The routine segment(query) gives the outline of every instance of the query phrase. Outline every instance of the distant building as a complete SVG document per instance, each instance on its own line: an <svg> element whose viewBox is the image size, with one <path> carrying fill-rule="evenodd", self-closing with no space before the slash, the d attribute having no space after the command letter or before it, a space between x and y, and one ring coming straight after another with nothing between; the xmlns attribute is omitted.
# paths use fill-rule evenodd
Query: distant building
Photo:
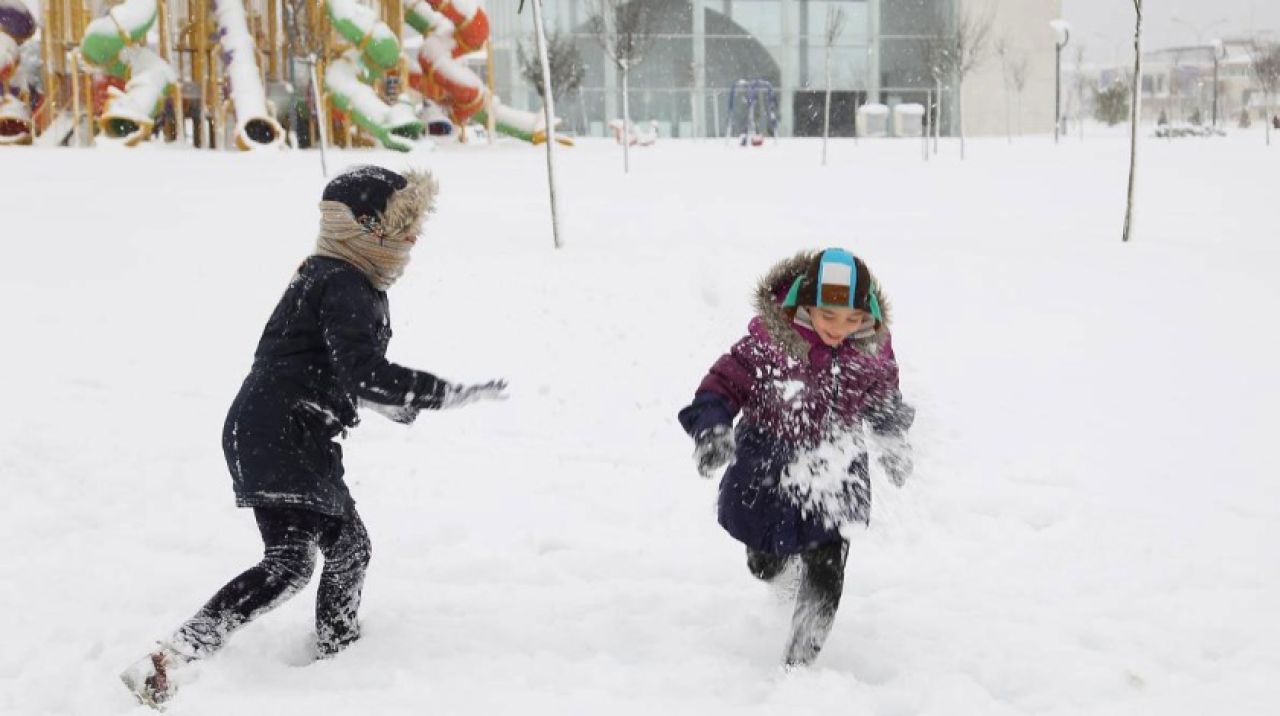
<svg viewBox="0 0 1280 716"><path fill-rule="evenodd" d="M1213 122L1215 89L1215 64L1217 80L1217 115L1219 125L1235 125L1246 111L1252 121L1263 121L1266 116L1262 95L1251 72L1254 42L1250 39L1232 38L1216 44L1171 47L1145 52L1143 56L1142 104L1142 122L1156 122L1162 117L1172 123L1190 122L1198 118L1207 125ZM1132 67L1097 69L1096 76L1100 88L1105 88L1114 82L1127 81L1132 75Z"/></svg>
<svg viewBox="0 0 1280 716"><path fill-rule="evenodd" d="M1009 86L1009 66L992 52L966 81L961 104L952 82L943 88L943 131L949 133L957 124L956 105L962 105L968 135L1003 134L1010 125L1029 133L1052 132L1054 35L1048 23L1060 15L1060 0L712 0L632 0L654 5L658 38L645 61L631 72L629 101L633 121L656 121L665 136L721 136L729 124L729 102L739 80L764 80L772 90L781 136L821 135L826 53L824 35L829 9L843 9L846 27L832 51L832 133L837 136L854 134L856 108L866 103L927 103L935 88L925 66L924 43L951 28L959 12L989 13L993 20L992 39L1006 38L1008 62L1025 58L1027 80L1020 96ZM548 30L573 37L588 67L582 91L556 108L570 130L602 136L609 120L621 116L618 73L589 32L589 0L559 0L546 6ZM519 74L517 46L532 53L532 26L529 8L517 15L518 0L488 0L486 4L492 21L497 93L505 100L524 109L538 107L538 97Z"/></svg>

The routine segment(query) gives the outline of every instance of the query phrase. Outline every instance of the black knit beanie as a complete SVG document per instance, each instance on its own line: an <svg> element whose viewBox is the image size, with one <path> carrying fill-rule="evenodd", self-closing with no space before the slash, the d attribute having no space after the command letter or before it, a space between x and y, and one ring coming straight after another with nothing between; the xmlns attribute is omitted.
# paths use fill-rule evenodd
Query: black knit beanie
<svg viewBox="0 0 1280 716"><path fill-rule="evenodd" d="M337 176L326 185L322 197L322 201L335 201L346 205L358 221L363 224L381 219L392 196L398 191L405 189L408 185L407 179L400 174L379 166L368 165L350 168Z"/></svg>

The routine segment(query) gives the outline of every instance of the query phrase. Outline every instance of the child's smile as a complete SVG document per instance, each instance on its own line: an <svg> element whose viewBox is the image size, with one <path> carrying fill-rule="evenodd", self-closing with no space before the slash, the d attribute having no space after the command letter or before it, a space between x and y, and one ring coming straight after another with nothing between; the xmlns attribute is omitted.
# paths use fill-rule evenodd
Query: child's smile
<svg viewBox="0 0 1280 716"><path fill-rule="evenodd" d="M856 309L837 307L815 307L810 310L810 321L815 331L824 344L830 347L835 347L839 345L850 336L862 328L870 317L866 312Z"/></svg>

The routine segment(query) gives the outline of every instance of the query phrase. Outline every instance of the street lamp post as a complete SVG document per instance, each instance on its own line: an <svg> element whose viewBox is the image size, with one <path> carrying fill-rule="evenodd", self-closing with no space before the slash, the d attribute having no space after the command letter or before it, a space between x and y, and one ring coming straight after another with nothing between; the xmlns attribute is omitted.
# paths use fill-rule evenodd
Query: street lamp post
<svg viewBox="0 0 1280 716"><path fill-rule="evenodd" d="M1212 40L1206 45L1203 40L1207 32L1227 22L1227 18L1219 18L1205 25L1197 25L1181 17L1176 12L1170 17L1171 21L1185 26L1196 36L1196 47L1204 47L1210 50L1213 57L1214 66L1213 95L1213 125L1216 129L1218 123L1219 65L1220 61L1225 58L1225 48L1221 40L1217 39Z"/></svg>
<svg viewBox="0 0 1280 716"><path fill-rule="evenodd" d="M1064 20L1058 19L1049 23L1056 33L1055 90L1054 133L1055 144L1059 142L1062 129L1061 98L1061 74L1062 52L1069 42L1070 36L1070 25Z"/></svg>
<svg viewBox="0 0 1280 716"><path fill-rule="evenodd" d="M1226 56L1226 49L1224 43L1219 39L1214 39L1210 44L1213 56L1213 90L1212 113L1212 126L1216 129L1218 125L1219 117L1219 75L1220 63Z"/></svg>

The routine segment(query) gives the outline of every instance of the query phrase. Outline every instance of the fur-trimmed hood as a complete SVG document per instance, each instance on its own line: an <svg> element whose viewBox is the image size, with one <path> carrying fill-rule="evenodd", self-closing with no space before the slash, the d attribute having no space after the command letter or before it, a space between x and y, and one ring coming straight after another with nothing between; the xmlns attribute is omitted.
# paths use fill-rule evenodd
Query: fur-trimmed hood
<svg viewBox="0 0 1280 716"><path fill-rule="evenodd" d="M800 252L774 265L760 280L755 291L753 303L763 328L770 340L784 351L790 357L802 363L808 363L812 342L801 333L801 328L796 324L793 312L784 308L782 304L789 288L797 277L803 275L822 252L809 250ZM862 353L877 356L889 335L891 320L891 307L882 287L873 275L871 288L878 302L882 317L869 334L855 336L846 342Z"/></svg>
<svg viewBox="0 0 1280 716"><path fill-rule="evenodd" d="M409 170L402 174L407 183L406 187L394 193L388 201L380 219L382 232L385 236L397 237L410 232L415 236L421 232L421 227L427 216L435 210L435 203L439 190L438 181L426 170Z"/></svg>

